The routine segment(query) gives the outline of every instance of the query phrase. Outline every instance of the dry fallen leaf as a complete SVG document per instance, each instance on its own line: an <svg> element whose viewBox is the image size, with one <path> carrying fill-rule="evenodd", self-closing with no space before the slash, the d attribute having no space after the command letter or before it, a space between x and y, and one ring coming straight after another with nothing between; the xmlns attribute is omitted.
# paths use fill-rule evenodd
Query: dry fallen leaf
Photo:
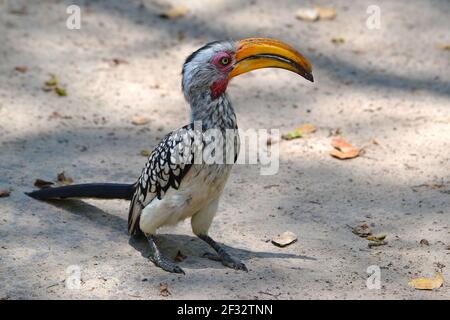
<svg viewBox="0 0 450 320"><path fill-rule="evenodd" d="M287 231L285 232L273 239L272 238L272 243L277 246L282 247L284 247L297 241L297 237L293 232Z"/></svg>
<svg viewBox="0 0 450 320"><path fill-rule="evenodd" d="M419 290L431 290L436 289L442 286L444 282L444 280L443 276L441 272L437 272L434 278L418 278L414 279L409 282L409 285Z"/></svg>
<svg viewBox="0 0 450 320"><path fill-rule="evenodd" d="M330 155L337 158L342 160L347 159L351 159L357 157L361 154L361 150L356 148L344 139L342 138L335 138L337 139L333 139L332 143L331 143L334 148L334 149L330 151Z"/></svg>
<svg viewBox="0 0 450 320"><path fill-rule="evenodd" d="M437 46L439 47L438 48L443 50L447 50L450 51L450 44L441 44Z"/></svg>
<svg viewBox="0 0 450 320"><path fill-rule="evenodd" d="M335 18L337 14L335 9L316 6L315 8L318 13L320 19L323 20L331 20Z"/></svg>
<svg viewBox="0 0 450 320"><path fill-rule="evenodd" d="M137 116L133 118L131 122L134 125L144 125L150 122L152 120L148 117L142 116Z"/></svg>
<svg viewBox="0 0 450 320"><path fill-rule="evenodd" d="M336 158L343 160L355 158L359 156L360 154L359 150L353 150L350 152L345 153L336 149L330 151L330 155Z"/></svg>
<svg viewBox="0 0 450 320"><path fill-rule="evenodd" d="M172 294L170 292L168 289L168 284L166 283L160 283L160 289L159 287L160 291L160 295L164 297L166 297Z"/></svg>
<svg viewBox="0 0 450 320"><path fill-rule="evenodd" d="M112 61L114 64L114 65L127 64L128 64L128 61L124 59L118 58L113 58Z"/></svg>
<svg viewBox="0 0 450 320"><path fill-rule="evenodd" d="M145 157L149 157L151 154L152 153L148 150L146 149L142 149L144 150L141 150L140 154Z"/></svg>
<svg viewBox="0 0 450 320"><path fill-rule="evenodd" d="M366 238L371 235L372 235L372 232L370 228L367 224L363 224L353 228L352 231L355 234L361 237Z"/></svg>
<svg viewBox="0 0 450 320"><path fill-rule="evenodd" d="M313 125L308 123L303 125L302 126L295 129L295 130L282 135L282 139L286 140L290 140L300 138L304 136L305 134L309 133L313 133L318 129Z"/></svg>
<svg viewBox="0 0 450 320"><path fill-rule="evenodd" d="M0 190L0 198L7 197L9 197L11 192L10 190Z"/></svg>
<svg viewBox="0 0 450 320"><path fill-rule="evenodd" d="M66 185L71 184L75 181L72 178L68 177L67 178L64 171L57 175L57 181L61 183Z"/></svg>
<svg viewBox="0 0 450 320"><path fill-rule="evenodd" d="M55 183L48 181L47 181L40 179L36 179L34 183L34 187L35 186L42 189L43 188L48 188Z"/></svg>
<svg viewBox="0 0 450 320"><path fill-rule="evenodd" d="M387 245L388 243L385 239L387 238L386 234L382 234L377 236L372 235L371 232L370 228L365 224L362 225L353 229L353 233L354 233L364 238L367 233L366 239L369 241L368 246L369 248Z"/></svg>
<svg viewBox="0 0 450 320"><path fill-rule="evenodd" d="M54 74L50 74L50 78L43 84L48 87L52 87L57 86L59 82L57 78Z"/></svg>
<svg viewBox="0 0 450 320"><path fill-rule="evenodd" d="M22 73L26 73L28 70L29 69L25 66L16 66L15 69L16 71Z"/></svg>
<svg viewBox="0 0 450 320"><path fill-rule="evenodd" d="M332 146L337 149L344 153L347 153L352 151L356 148L351 144L349 142L342 138L337 138L332 140Z"/></svg>
<svg viewBox="0 0 450 320"><path fill-rule="evenodd" d="M50 74L50 78L46 81L45 82L43 88L42 86L42 90L47 92L52 91L54 91L58 96L63 97L67 96L67 91L59 85L59 81L55 75L54 74Z"/></svg>
<svg viewBox="0 0 450 320"><path fill-rule="evenodd" d="M186 7L182 6L175 6L177 7L173 7L159 14L159 17L166 19L173 19L182 17L186 15L189 11L190 10Z"/></svg>
<svg viewBox="0 0 450 320"><path fill-rule="evenodd" d="M305 21L312 22L320 20L331 20L335 18L337 14L335 9L316 6L315 8L302 8L298 10L297 11L295 15L297 19Z"/></svg>
<svg viewBox="0 0 450 320"><path fill-rule="evenodd" d="M59 112L55 111L48 117L49 120L58 119L72 119L72 116L69 116L61 115Z"/></svg>
<svg viewBox="0 0 450 320"><path fill-rule="evenodd" d="M307 123L296 129L297 130L301 131L303 133L313 133L317 131L317 129L314 125Z"/></svg>
<svg viewBox="0 0 450 320"><path fill-rule="evenodd" d="M387 235L383 234L378 236L372 236L374 235L367 236L367 240L375 242L380 241L381 241L385 240L386 236Z"/></svg>
<svg viewBox="0 0 450 320"><path fill-rule="evenodd" d="M331 41L333 44L341 44L345 43L345 39L341 37L335 37L337 38L332 38Z"/></svg>
<svg viewBox="0 0 450 320"><path fill-rule="evenodd" d="M293 130L295 131L292 131L282 135L281 138L285 140L291 140L303 137L303 132L302 132L298 130Z"/></svg>
<svg viewBox="0 0 450 320"><path fill-rule="evenodd" d="M65 89L58 86L57 85L54 89L55 93L59 96L67 96L67 91Z"/></svg>
<svg viewBox="0 0 450 320"><path fill-rule="evenodd" d="M48 117L49 120L53 119L57 119L62 118L61 114L59 112L55 111Z"/></svg>
<svg viewBox="0 0 450 320"><path fill-rule="evenodd" d="M319 18L319 13L316 8L301 8L295 13L295 17L300 20L311 22L317 21Z"/></svg>
<svg viewBox="0 0 450 320"><path fill-rule="evenodd" d="M177 262L181 262L187 258L187 256L186 256L183 254L182 254L180 250L179 250L174 260Z"/></svg>
<svg viewBox="0 0 450 320"><path fill-rule="evenodd" d="M382 240L384 241L377 241L369 242L368 245L369 248L381 246L389 244L387 243L389 242Z"/></svg>

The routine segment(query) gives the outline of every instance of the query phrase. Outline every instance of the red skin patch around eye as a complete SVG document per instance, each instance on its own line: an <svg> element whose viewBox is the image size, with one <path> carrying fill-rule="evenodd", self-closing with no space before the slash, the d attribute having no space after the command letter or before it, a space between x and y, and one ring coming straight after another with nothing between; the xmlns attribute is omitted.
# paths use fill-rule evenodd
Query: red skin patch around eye
<svg viewBox="0 0 450 320"><path fill-rule="evenodd" d="M230 53L226 52L220 52L216 54L212 60L212 62L219 70L225 74L228 74L232 69L232 58ZM226 91L228 83L228 80L226 76L224 79L221 79L216 81L212 84L210 88L211 90L211 94L214 99L217 98ZM224 57L228 58L230 62L228 65L222 65L220 61Z"/></svg>
<svg viewBox="0 0 450 320"><path fill-rule="evenodd" d="M218 69L224 72L227 72L231 71L232 67L232 57L230 53L226 52L219 52L213 57L212 62ZM223 65L222 66L221 61L223 58L228 58L228 61L231 62L227 65Z"/></svg>

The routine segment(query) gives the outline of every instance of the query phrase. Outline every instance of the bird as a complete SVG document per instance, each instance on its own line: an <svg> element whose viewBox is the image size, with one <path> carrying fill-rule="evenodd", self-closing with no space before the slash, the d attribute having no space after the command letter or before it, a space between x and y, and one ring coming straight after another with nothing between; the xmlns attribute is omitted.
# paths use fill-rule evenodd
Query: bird
<svg viewBox="0 0 450 320"><path fill-rule="evenodd" d="M163 254L157 244L157 230L161 227L175 224L186 219L190 218L193 233L215 250L216 254L206 253L207 258L220 261L223 265L237 270L248 271L245 264L227 252L225 248L210 237L208 232L218 208L220 198L233 166L239 153L239 135L235 134L228 146L215 150L232 160L227 162L208 163L204 160L198 161L196 155L204 156L204 152L214 139L203 139L201 135L211 129L219 133L217 141L225 137L225 131L237 132L238 126L235 112L226 90L231 79L239 75L262 68L279 68L291 71L314 83L311 64L307 58L293 47L282 41L269 38L247 38L238 41L228 40L210 42L189 55L182 68L182 90L185 98L191 109L191 123L175 130L165 136L151 153L137 181L130 184L104 183L89 183L42 189L26 193L30 197L41 200L76 198L124 199L130 201L128 217L128 231L131 236L146 236L150 249L150 260L158 267L172 273L185 273L183 269Z"/></svg>

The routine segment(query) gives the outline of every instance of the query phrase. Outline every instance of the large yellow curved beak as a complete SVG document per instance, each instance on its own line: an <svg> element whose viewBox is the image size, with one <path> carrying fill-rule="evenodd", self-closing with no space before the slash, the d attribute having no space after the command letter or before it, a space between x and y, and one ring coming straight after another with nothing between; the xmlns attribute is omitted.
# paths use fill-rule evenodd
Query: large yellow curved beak
<svg viewBox="0 0 450 320"><path fill-rule="evenodd" d="M254 70L264 68L280 68L292 71L300 75L306 79L312 82L314 81L312 73L312 65L303 55L288 45L278 40L266 38L250 38L239 41L239 48L236 54L236 60L234 68L229 74L229 79L241 74Z"/></svg>

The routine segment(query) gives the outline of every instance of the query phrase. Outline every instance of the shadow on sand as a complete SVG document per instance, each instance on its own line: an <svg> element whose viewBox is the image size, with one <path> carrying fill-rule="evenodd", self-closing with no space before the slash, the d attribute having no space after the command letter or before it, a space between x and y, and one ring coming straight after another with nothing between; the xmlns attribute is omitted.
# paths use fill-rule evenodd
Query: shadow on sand
<svg viewBox="0 0 450 320"><path fill-rule="evenodd" d="M175 257L180 250L187 257L195 257L195 259L188 259L182 263L190 268L204 268L205 265L197 263L199 258L213 262L207 266L218 268L226 268L218 263L202 257L205 252L213 252L211 248L201 240L195 236L175 234L159 234L157 240L159 246L164 254L169 257ZM73 214L87 218L97 227L107 232L123 234L126 230L126 223L125 219L111 214L81 200L69 199L63 200L51 200L46 202ZM244 261L256 258L259 259L275 258L280 259L289 259L316 260L316 258L303 255L288 253L260 251L253 251L222 244L223 247L232 255ZM134 248L141 253L143 257L148 258L150 253L147 241L144 236L138 236L134 237L130 237L128 243Z"/></svg>

